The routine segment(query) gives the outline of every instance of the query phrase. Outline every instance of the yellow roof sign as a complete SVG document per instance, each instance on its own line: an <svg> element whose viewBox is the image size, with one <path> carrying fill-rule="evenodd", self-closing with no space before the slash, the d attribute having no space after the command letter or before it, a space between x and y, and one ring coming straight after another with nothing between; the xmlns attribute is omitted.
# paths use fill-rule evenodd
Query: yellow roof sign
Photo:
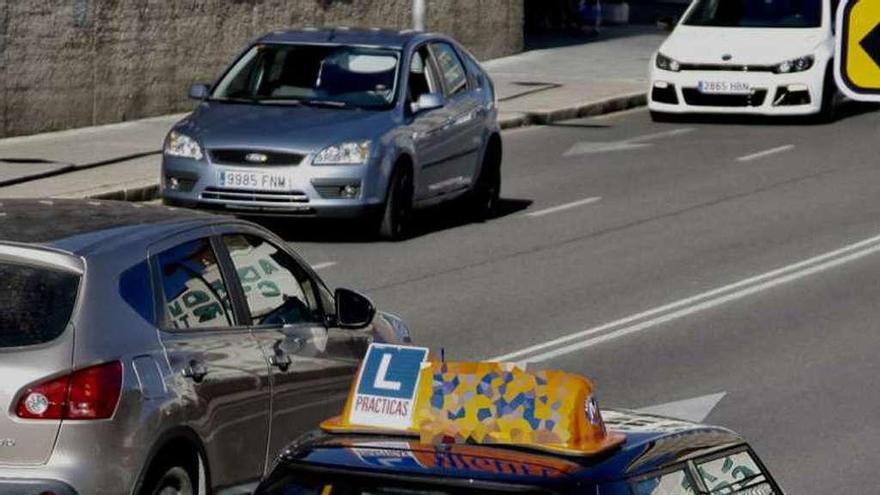
<svg viewBox="0 0 880 495"><path fill-rule="evenodd" d="M329 432L386 433L419 437L423 444L464 443L511 445L570 455L591 455L620 444L625 439L622 434L607 431L593 395L593 386L585 377L560 371L527 371L512 363L460 362L442 362L426 356L425 350L385 345L373 345L368 351L341 416L324 421L320 427Z"/></svg>
<svg viewBox="0 0 880 495"><path fill-rule="evenodd" d="M835 61L835 76L838 86L848 97L863 101L880 101L880 0L843 0L838 10L837 19L837 43Z"/></svg>

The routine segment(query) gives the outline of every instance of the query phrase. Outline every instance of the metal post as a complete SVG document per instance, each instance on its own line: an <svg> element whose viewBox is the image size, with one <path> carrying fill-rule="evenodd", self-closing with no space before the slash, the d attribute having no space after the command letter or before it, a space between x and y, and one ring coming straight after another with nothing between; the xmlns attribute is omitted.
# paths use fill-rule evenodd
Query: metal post
<svg viewBox="0 0 880 495"><path fill-rule="evenodd" d="M413 9L412 13L413 21L413 29L420 31L424 31L425 29L426 0L413 0Z"/></svg>

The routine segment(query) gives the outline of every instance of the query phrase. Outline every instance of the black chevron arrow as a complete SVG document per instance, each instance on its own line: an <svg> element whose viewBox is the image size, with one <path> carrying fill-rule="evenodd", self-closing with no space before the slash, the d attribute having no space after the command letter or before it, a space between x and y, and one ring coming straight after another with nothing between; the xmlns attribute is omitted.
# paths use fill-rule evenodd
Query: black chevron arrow
<svg viewBox="0 0 880 495"><path fill-rule="evenodd" d="M859 44L875 63L880 68L880 24L878 24L861 40Z"/></svg>

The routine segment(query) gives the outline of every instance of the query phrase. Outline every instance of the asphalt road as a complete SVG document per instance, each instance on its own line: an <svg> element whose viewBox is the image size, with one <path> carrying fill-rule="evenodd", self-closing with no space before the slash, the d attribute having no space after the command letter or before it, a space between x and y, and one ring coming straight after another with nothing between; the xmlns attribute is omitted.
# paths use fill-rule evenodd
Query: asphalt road
<svg viewBox="0 0 880 495"><path fill-rule="evenodd" d="M362 289L383 308L404 316L419 343L444 349L450 359L483 359L499 357L584 373L596 381L603 405L636 408L712 394L725 394L706 420L745 433L790 494L877 493L876 462L880 457L880 380L880 328L880 167L877 156L880 113L853 106L847 117L831 125L807 126L765 121L651 123L644 110L505 133L504 215L482 224L464 223L452 207L423 213L420 236L400 244L380 243L350 232L351 225L275 225L331 284Z"/></svg>

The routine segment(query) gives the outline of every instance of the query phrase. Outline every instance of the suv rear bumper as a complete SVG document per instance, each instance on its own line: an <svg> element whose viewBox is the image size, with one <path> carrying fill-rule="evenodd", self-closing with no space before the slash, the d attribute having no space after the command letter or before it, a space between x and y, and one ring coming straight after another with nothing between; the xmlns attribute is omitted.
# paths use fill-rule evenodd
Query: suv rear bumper
<svg viewBox="0 0 880 495"><path fill-rule="evenodd" d="M66 484L58 481L31 479L12 479L0 478L0 492L4 495L33 495L45 493L50 493L58 495L79 495L76 491Z"/></svg>

